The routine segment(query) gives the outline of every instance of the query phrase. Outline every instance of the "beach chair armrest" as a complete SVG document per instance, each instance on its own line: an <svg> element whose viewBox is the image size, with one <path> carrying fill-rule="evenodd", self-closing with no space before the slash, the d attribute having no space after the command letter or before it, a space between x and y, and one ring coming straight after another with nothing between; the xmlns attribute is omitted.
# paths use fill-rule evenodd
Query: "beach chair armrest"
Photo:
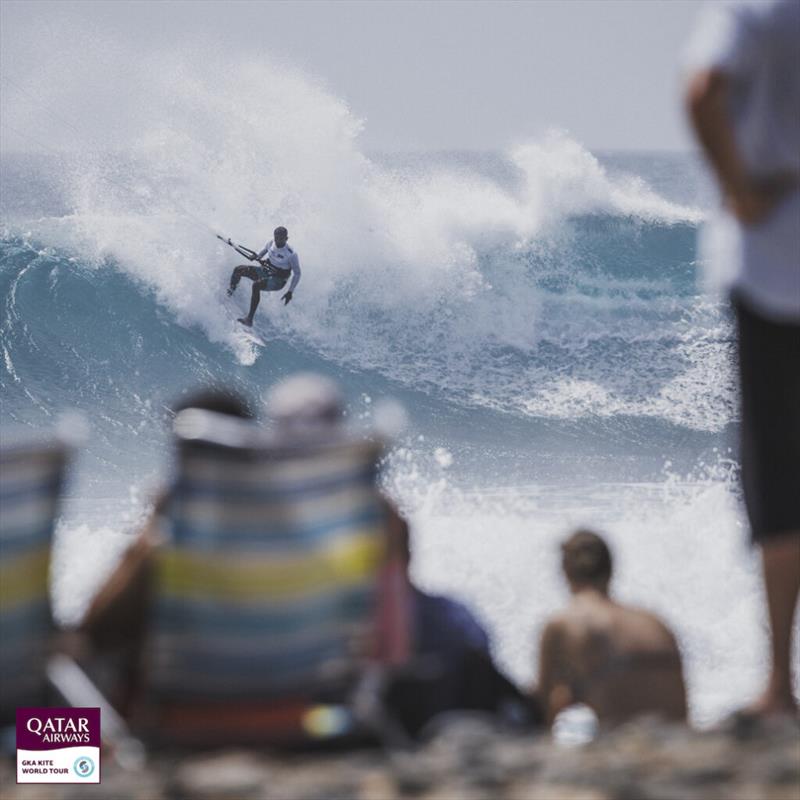
<svg viewBox="0 0 800 800"><path fill-rule="evenodd" d="M121 768L128 770L141 770L145 764L145 749L141 742L132 735L126 723L74 659L64 654L56 654L49 659L46 672L49 685L72 707L86 707L99 708L101 713L101 728L103 741L110 747L114 759Z"/></svg>

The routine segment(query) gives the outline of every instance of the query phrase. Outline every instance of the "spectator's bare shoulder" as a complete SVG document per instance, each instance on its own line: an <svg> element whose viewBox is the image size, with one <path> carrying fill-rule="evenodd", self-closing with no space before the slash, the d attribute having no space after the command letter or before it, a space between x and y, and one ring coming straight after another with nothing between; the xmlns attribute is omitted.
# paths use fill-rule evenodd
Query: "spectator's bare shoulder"
<svg viewBox="0 0 800 800"><path fill-rule="evenodd" d="M628 613L635 617L640 629L645 629L653 636L664 644L677 650L678 646L676 638L672 631L665 621L656 613L644 608L632 607L628 609Z"/></svg>
<svg viewBox="0 0 800 800"><path fill-rule="evenodd" d="M640 608L638 610L640 614L645 619L655 628L670 636L672 635L670 629L664 620L656 613L648 609Z"/></svg>
<svg viewBox="0 0 800 800"><path fill-rule="evenodd" d="M679 652L679 645L676 636L672 630L663 620L656 616L653 616L653 620L665 642L671 650Z"/></svg>
<svg viewBox="0 0 800 800"><path fill-rule="evenodd" d="M559 635L568 628L572 614L570 608L564 608L553 613L547 620L542 630L542 636L546 635L553 636Z"/></svg>

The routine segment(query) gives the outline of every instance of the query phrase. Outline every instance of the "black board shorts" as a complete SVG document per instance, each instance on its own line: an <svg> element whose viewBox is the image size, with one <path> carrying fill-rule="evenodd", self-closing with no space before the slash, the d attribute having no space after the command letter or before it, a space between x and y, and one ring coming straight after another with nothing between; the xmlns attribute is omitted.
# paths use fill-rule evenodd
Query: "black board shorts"
<svg viewBox="0 0 800 800"><path fill-rule="evenodd" d="M734 297L733 302L737 317L741 407L741 465L743 490L753 541L759 542L800 530L800 324L772 322L752 311L741 297Z"/></svg>
<svg viewBox="0 0 800 800"><path fill-rule="evenodd" d="M269 266L254 267L260 279L265 284L264 291L278 291L284 287L288 279L291 274L291 270L284 270L280 268Z"/></svg>

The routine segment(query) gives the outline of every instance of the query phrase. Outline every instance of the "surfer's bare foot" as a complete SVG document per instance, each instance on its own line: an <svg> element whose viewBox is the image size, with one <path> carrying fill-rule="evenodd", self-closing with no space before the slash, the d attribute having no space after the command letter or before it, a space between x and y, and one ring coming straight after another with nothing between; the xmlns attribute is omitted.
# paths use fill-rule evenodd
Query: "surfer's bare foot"
<svg viewBox="0 0 800 800"><path fill-rule="evenodd" d="M248 327L252 327L252 320L246 317L242 317L244 318L238 318L238 320L237 321Z"/></svg>

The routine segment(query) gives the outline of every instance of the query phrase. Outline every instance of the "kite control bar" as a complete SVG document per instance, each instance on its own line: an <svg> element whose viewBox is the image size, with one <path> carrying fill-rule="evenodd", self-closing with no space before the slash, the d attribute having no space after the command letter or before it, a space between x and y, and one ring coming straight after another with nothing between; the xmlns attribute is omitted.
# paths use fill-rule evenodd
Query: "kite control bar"
<svg viewBox="0 0 800 800"><path fill-rule="evenodd" d="M217 238L234 249L241 255L250 260L258 260L257 253L254 251L233 242L230 238L226 238L216 233L216 238Z"/></svg>

